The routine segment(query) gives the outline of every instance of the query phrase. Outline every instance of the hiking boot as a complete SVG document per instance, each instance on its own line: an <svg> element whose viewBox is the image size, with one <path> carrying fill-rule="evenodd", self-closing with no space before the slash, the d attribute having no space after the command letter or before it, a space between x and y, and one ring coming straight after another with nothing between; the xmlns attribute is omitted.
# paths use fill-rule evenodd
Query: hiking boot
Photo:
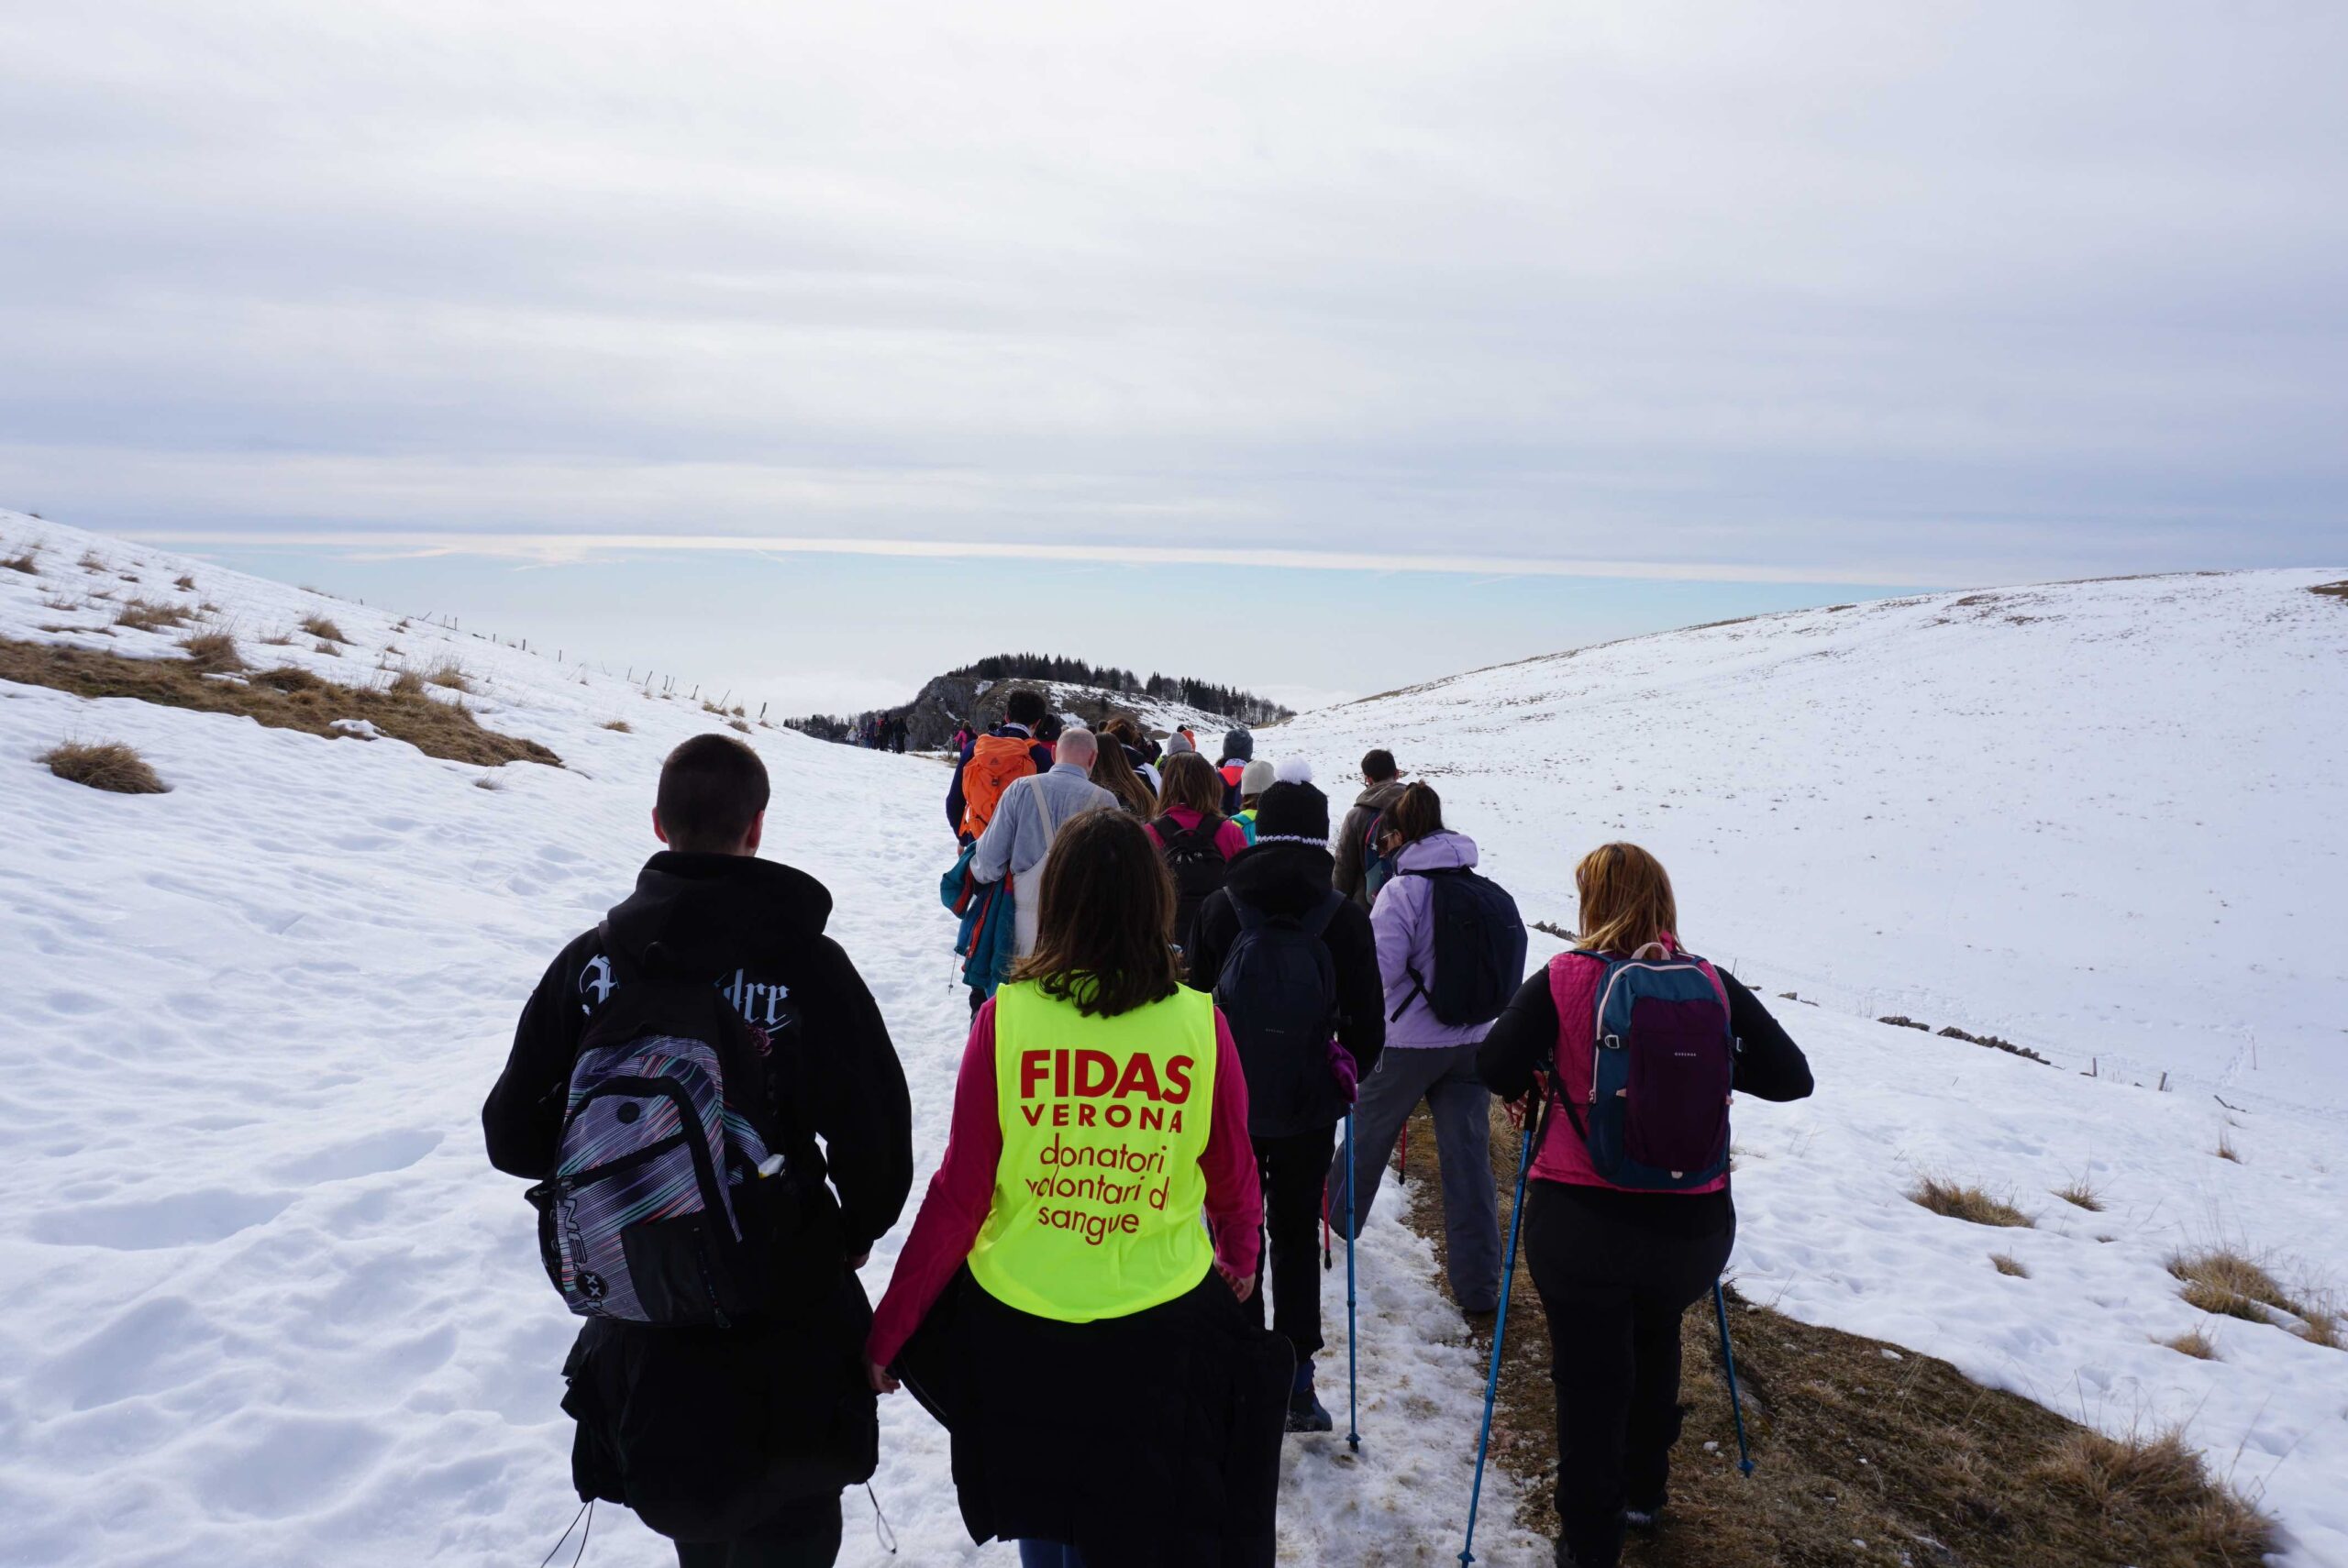
<svg viewBox="0 0 2348 1568"><path fill-rule="evenodd" d="M1293 1433L1328 1432L1334 1430L1334 1418L1319 1401L1314 1391L1312 1364L1308 1360L1298 1367L1289 1404L1285 1430Z"/></svg>

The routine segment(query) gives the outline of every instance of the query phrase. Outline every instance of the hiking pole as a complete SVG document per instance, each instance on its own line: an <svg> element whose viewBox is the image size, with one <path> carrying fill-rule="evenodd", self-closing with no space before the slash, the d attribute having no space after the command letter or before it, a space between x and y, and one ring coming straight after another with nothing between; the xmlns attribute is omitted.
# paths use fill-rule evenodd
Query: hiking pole
<svg viewBox="0 0 2348 1568"><path fill-rule="evenodd" d="M1324 1273L1333 1268L1332 1230L1327 1195L1324 1189Z"/></svg>
<svg viewBox="0 0 2348 1568"><path fill-rule="evenodd" d="M1755 1467L1749 1452L1733 1352L1723 1289L1720 1281L1716 1280L1714 1295L1724 1364L1740 1455L1740 1471L1746 1478L1752 1474Z"/></svg>
<svg viewBox="0 0 2348 1568"><path fill-rule="evenodd" d="M1466 1536L1458 1561L1464 1567L1476 1562L1472 1548L1501 1363L1506 1322L1519 1242L1529 1165L1542 1126L1538 1110L1529 1117L1521 1139L1520 1157L1503 1275L1494 1325L1494 1342L1491 1351Z"/></svg>
<svg viewBox="0 0 2348 1568"><path fill-rule="evenodd" d="M1355 1159L1355 1117L1350 1109L1346 1119L1346 1191L1348 1231L1347 1243L1348 1392L1349 1413L1347 1443L1357 1452L1360 1445L1357 1419L1357 1337L1356 1237L1357 1223L1355 1196L1356 1167Z"/></svg>

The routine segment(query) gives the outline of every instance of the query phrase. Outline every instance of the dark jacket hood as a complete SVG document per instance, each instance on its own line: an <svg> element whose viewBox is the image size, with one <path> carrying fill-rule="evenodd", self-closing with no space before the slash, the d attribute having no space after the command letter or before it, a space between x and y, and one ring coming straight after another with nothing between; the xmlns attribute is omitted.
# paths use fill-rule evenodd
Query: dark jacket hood
<svg viewBox="0 0 2348 1568"><path fill-rule="evenodd" d="M1367 786L1359 792L1354 803L1356 808L1368 808L1380 812L1397 801L1407 787L1406 781L1399 778Z"/></svg>
<svg viewBox="0 0 2348 1568"><path fill-rule="evenodd" d="M1306 843L1260 843L1243 851L1230 861L1225 884L1232 897L1274 916L1300 916L1333 891L1334 857L1328 849Z"/></svg>
<svg viewBox="0 0 2348 1568"><path fill-rule="evenodd" d="M681 975L714 976L755 959L780 939L812 937L822 933L833 906L830 892L812 876L780 863L743 856L664 851L654 855L640 871L635 891L608 914L609 943L622 958L643 966L655 950Z"/></svg>

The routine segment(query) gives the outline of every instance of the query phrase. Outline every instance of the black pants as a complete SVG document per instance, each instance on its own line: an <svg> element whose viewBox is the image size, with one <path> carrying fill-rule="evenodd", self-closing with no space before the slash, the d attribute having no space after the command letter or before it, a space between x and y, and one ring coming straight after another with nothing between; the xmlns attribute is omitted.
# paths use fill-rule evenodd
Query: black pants
<svg viewBox="0 0 2348 1568"><path fill-rule="evenodd" d="M744 1535L725 1542L674 1542L680 1568L832 1568L841 1546L843 1525L839 1497L791 1506Z"/></svg>
<svg viewBox="0 0 2348 1568"><path fill-rule="evenodd" d="M1623 1507L1659 1507L1667 1492L1670 1449L1679 1434L1680 1322L1687 1308L1709 1293L1727 1262L1734 1233L1733 1211L1726 1195L1622 1194L1536 1180L1527 1190L1524 1242L1529 1266L1549 1321L1558 1430L1557 1507L1562 1523L1560 1562L1569 1551L1578 1568L1615 1568L1622 1550Z"/></svg>
<svg viewBox="0 0 2348 1568"><path fill-rule="evenodd" d="M1272 1330L1290 1342L1300 1365L1323 1348L1319 1235L1324 1177L1330 1165L1335 1141L1335 1126L1286 1136L1252 1139L1263 1191L1266 1244L1259 1252L1256 1291L1246 1305L1256 1326L1264 1325L1263 1280L1268 1253L1273 1298Z"/></svg>

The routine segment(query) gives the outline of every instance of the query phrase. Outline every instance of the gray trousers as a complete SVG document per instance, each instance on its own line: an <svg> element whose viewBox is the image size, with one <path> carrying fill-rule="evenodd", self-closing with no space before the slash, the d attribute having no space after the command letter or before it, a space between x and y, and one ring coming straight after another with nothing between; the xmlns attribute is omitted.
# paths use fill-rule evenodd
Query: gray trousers
<svg viewBox="0 0 2348 1568"><path fill-rule="evenodd" d="M1497 1309L1502 1260L1495 1182L1490 1164L1490 1093L1476 1074L1477 1043L1441 1048L1389 1047L1361 1087L1355 1114L1355 1227L1367 1220L1402 1128L1422 1099L1428 1104L1434 1126L1445 1212L1448 1275L1456 1303L1465 1312L1489 1312ZM1346 1166L1342 1144L1330 1170L1326 1191L1331 1223L1341 1235L1346 1232Z"/></svg>

